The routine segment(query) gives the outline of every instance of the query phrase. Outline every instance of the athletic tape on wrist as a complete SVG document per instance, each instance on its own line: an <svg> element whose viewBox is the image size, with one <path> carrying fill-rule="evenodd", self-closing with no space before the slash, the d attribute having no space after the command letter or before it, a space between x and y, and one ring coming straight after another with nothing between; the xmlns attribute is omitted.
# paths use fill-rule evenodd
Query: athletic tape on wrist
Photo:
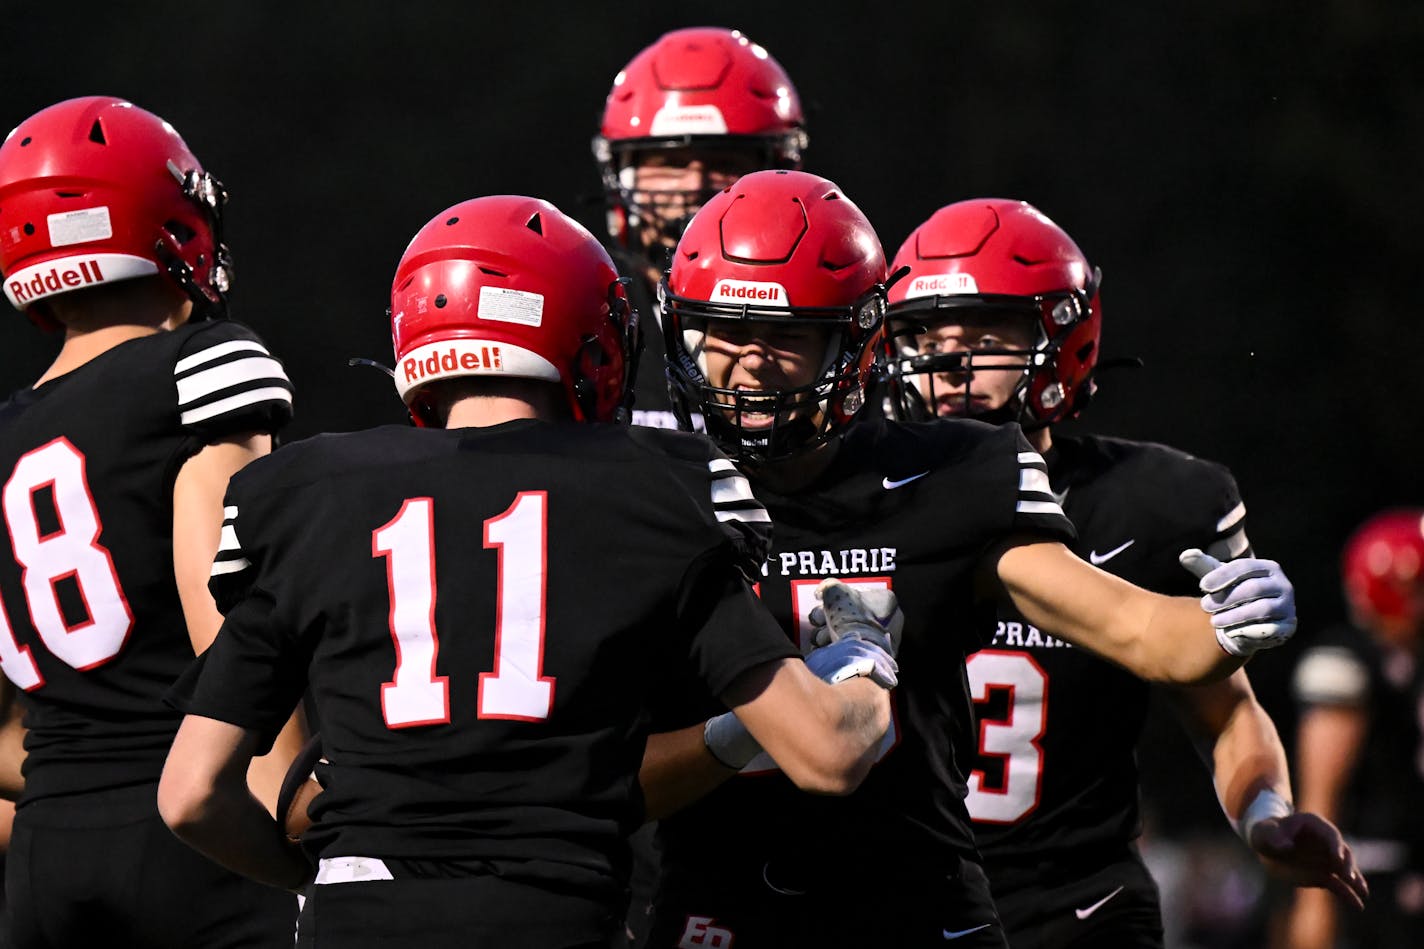
<svg viewBox="0 0 1424 949"><path fill-rule="evenodd" d="M1251 832L1255 826L1264 820L1289 816L1294 810L1291 804L1272 787L1260 790L1243 812L1237 824L1240 835L1249 845Z"/></svg>

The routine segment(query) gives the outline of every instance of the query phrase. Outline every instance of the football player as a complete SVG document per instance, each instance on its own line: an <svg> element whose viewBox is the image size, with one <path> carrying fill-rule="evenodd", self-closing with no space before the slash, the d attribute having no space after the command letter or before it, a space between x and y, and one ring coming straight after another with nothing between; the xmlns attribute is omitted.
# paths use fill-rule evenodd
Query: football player
<svg viewBox="0 0 1424 949"><path fill-rule="evenodd" d="M322 792L311 806L305 843L319 863L301 918L299 944L321 946L604 946L623 922L626 836L643 817L636 779L644 744L644 704L657 683L686 671L733 708L759 742L776 747L800 787L845 794L863 777L890 718L887 690L896 680L893 612L882 623L866 613L855 590L834 583L825 590L823 630L830 641L809 670L756 599L747 579L763 562L770 520L734 467L704 436L602 423L624 414L638 324L610 258L588 231L541 199L497 195L468 201L440 213L413 238L398 266L390 298L396 385L418 424L307 439L249 467L232 481L212 586L226 619L214 645L174 693L187 709L160 785L159 807L175 833L229 867L289 890L309 882L313 868L237 779L309 687L323 726Z"/></svg>
<svg viewBox="0 0 1424 949"><path fill-rule="evenodd" d="M1343 587L1352 623L1329 630L1303 655L1294 673L1294 691L1302 707L1297 738L1298 799L1301 805L1339 822L1347 829L1373 894L1366 912L1338 918L1333 902L1320 892L1298 891L1288 919L1286 944L1295 949L1322 949L1341 944L1393 949L1416 945L1424 928L1424 817L1418 805L1424 798L1424 508L1384 510L1366 520L1350 536L1342 555Z"/></svg>
<svg viewBox="0 0 1424 949"><path fill-rule="evenodd" d="M5 883L15 946L234 946L290 938L297 908L290 895L260 887L199 857L171 837L155 808L156 784L180 718L162 703L163 693L215 635L221 619L206 587L206 570L219 545L223 492L230 474L269 450L272 437L291 417L292 388L281 365L251 330L225 318L232 265L220 231L225 192L166 121L124 100L88 96L55 104L20 123L0 147L0 266L7 299L36 323L63 333L58 355L37 381L0 404L0 464L6 554L0 557L0 666L23 706L28 752ZM281 746L253 774L254 787L270 808L300 735L288 728Z"/></svg>
<svg viewBox="0 0 1424 949"><path fill-rule="evenodd" d="M668 32L638 54L615 76L592 147L603 181L612 251L620 271L633 277L629 290L633 305L642 313L657 314L654 292L674 245L690 217L712 196L747 172L772 168L798 168L808 140L798 93L782 67L765 50L738 31L717 27L695 27ZM649 348L636 373L633 423L668 428L678 427L669 400L661 332L656 319L648 319L643 327Z"/></svg>
<svg viewBox="0 0 1424 949"><path fill-rule="evenodd" d="M892 263L909 271L890 293L892 393L901 418L976 419L998 425L1017 423L1048 467L1045 486L1078 530L1071 549L1100 569L1146 589L1180 595L1202 592L1211 610L1223 577L1268 577L1276 568L1251 556L1244 527L1245 507L1227 469L1162 445L1095 436L1063 436L1052 427L1082 410L1093 390L1101 328L1100 274L1059 227L1026 202L977 198L942 207L909 236ZM1140 830L1135 745L1147 711L1149 686L1132 671L1071 645L1063 629L1002 599L996 614L983 618L983 647L967 658L968 679L979 722L968 777L968 808L1010 945L1018 949L1080 945L1161 946L1163 937L1156 889L1133 844ZM1222 805L1252 849L1296 883L1329 887L1357 905L1365 889L1336 827L1312 814L1293 813L1286 760L1274 725L1256 700L1243 669L1221 682L1172 690L1203 742ZM1196 584L1178 561L1184 546L1228 563Z"/></svg>
<svg viewBox="0 0 1424 949"><path fill-rule="evenodd" d="M778 62L739 31L718 27L696 27L669 31L640 52L615 76L592 147L603 182L610 250L621 273L630 276L629 295L635 310L651 316L642 327L647 344L635 372L634 424L675 429L679 427L670 400L655 290L685 224L709 197L749 171L771 168L799 168L808 139L798 92ZM657 860L651 824L637 832L628 933L634 945L644 939ZM701 430L701 418L693 415L693 428Z"/></svg>
<svg viewBox="0 0 1424 949"><path fill-rule="evenodd" d="M1010 602L1029 620L1155 679L1193 681L1229 675L1252 650L1282 641L1294 626L1292 592L1274 565L1253 563L1249 582L1232 570L1213 572L1212 617L1195 600L1154 595L1092 567L1072 554L1073 529L1051 491L1044 462L1015 426L993 427L967 420L901 425L883 418L870 385L882 339L888 269L877 236L863 214L832 182L797 170L750 173L703 206L677 245L664 288L666 339L675 399L685 417L698 408L711 435L735 458L778 528L758 589L799 649L814 643L811 590L829 574L867 590L892 589L905 609L901 657L908 659L895 694L895 718L876 767L854 795L835 800L806 797L778 774L775 752L754 759L725 749L712 697L687 690L682 708L664 710L659 724L684 726L653 736L642 776L661 829L666 863L655 907L653 946L1004 946L963 803L965 762L974 745L964 658L983 644L995 603ZM846 879L862 881L857 899L845 898Z"/></svg>

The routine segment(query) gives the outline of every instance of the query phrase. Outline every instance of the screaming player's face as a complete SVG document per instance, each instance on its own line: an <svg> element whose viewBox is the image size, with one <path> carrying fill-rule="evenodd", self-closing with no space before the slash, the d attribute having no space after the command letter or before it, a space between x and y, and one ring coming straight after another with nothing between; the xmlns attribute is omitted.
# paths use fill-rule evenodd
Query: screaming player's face
<svg viewBox="0 0 1424 949"><path fill-rule="evenodd" d="M717 319L702 321L690 336L700 332L706 379L710 386L738 394L726 397L729 417L733 414L730 404L735 398L743 406L736 424L747 430L763 429L800 418L820 425L820 405L814 390L778 400L768 398L760 406L752 393L763 392L774 393L810 387L823 373L834 329L788 320L751 321Z"/></svg>
<svg viewBox="0 0 1424 949"><path fill-rule="evenodd" d="M915 354L921 356L959 356L944 360L935 370L915 374L912 381L935 416L978 416L1004 408L1014 397L1024 380L1028 364L1026 355L1036 344L1037 334L1032 320L1023 315L965 315L934 322L914 338Z"/></svg>

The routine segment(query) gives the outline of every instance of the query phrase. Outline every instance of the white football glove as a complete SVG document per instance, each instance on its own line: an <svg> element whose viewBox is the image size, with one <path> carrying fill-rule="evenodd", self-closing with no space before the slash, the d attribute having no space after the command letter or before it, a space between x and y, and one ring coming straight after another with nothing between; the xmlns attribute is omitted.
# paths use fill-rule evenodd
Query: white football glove
<svg viewBox="0 0 1424 949"><path fill-rule="evenodd" d="M1202 592L1201 607L1209 614L1220 646L1233 656L1248 656L1259 650L1281 645L1293 635L1297 624L1292 584L1275 561L1251 558L1241 558L1224 563L1196 548L1181 552L1178 559L1182 566L1199 578Z"/></svg>
<svg viewBox="0 0 1424 949"><path fill-rule="evenodd" d="M861 639L875 644L892 657L897 654L905 621L895 594L890 589L848 585L835 578L827 578L818 585L816 595L822 604L810 611L809 618L813 626L812 643L817 647L848 638Z"/></svg>
<svg viewBox="0 0 1424 949"><path fill-rule="evenodd" d="M894 658L878 644L867 639L847 637L814 649L804 658L811 671L828 684L836 684L856 676L866 676L887 690L895 688L898 683L898 666Z"/></svg>

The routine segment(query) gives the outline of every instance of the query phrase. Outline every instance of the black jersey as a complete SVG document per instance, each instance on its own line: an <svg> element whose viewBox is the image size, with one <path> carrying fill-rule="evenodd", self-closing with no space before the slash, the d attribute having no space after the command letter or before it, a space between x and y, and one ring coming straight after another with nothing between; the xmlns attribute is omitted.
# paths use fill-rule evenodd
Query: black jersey
<svg viewBox="0 0 1424 949"><path fill-rule="evenodd" d="M730 462L703 436L638 428L520 420L491 427L447 430L388 427L294 443L243 470L230 484L224 535L211 586L227 617L190 696L177 696L187 711L274 736L308 685L322 721L325 759L317 772L324 786L305 840L315 854L486 861L510 879L612 891L627 868L622 839L643 819L637 777L646 737L645 699L659 681L691 668L717 694L751 666L796 654L752 592L748 576L762 563L770 521Z"/></svg>
<svg viewBox="0 0 1424 949"><path fill-rule="evenodd" d="M1085 854L1092 848L1117 852L1139 833L1138 776L1134 748L1148 709L1149 685L1129 672L1028 623L1009 608L1001 606L986 647L969 658L968 669L978 717L978 760L969 779L968 807L992 881L996 866L1026 861L1039 864ZM1109 438L1056 436L1047 460L1053 489L1079 533L1074 552L1098 567L1146 589L1169 595L1194 595L1197 580L1178 564L1179 551L1197 546L1224 560L1240 556L1250 548L1244 530L1245 507L1227 469L1162 445Z"/></svg>
<svg viewBox="0 0 1424 949"><path fill-rule="evenodd" d="M786 497L753 486L777 526L773 545L758 592L802 650L808 650L814 592L821 579L835 575L850 584L888 586L895 591L905 614L899 685L893 696L893 721L877 764L855 794L840 799L800 794L763 754L737 778L662 823L666 873L706 874L720 862L753 863L758 873L764 863L841 866L861 852L883 873L886 853L917 873L927 865L944 866L975 850L963 799L963 764L969 760L971 711L964 672L964 657L979 646L988 621L974 590L974 574L986 549L1011 533L1032 533L1058 540L1071 540L1073 529L1048 491L1043 462L1015 426L996 428L965 419L906 425L869 417L847 432L828 471L806 489ZM671 717L666 726L684 725L718 709L709 703Z"/></svg>
<svg viewBox="0 0 1424 949"><path fill-rule="evenodd" d="M277 431L291 416L292 390L280 364L249 329L231 321L199 322L121 343L62 377L16 393L0 407L0 473L8 548L0 563L0 666L22 693L27 727L24 800L157 781L178 721L161 696L194 658L174 578L172 490L179 467L206 444L230 434Z"/></svg>
<svg viewBox="0 0 1424 949"><path fill-rule="evenodd" d="M1363 711L1368 716L1368 731L1356 765L1345 788L1338 824L1348 835L1363 872L1424 871L1424 815L1419 805L1424 799L1424 655L1395 648L1384 648L1368 634L1345 625L1328 629L1302 657L1295 670L1293 686L1297 700L1305 707L1320 706L1350 707Z"/></svg>

